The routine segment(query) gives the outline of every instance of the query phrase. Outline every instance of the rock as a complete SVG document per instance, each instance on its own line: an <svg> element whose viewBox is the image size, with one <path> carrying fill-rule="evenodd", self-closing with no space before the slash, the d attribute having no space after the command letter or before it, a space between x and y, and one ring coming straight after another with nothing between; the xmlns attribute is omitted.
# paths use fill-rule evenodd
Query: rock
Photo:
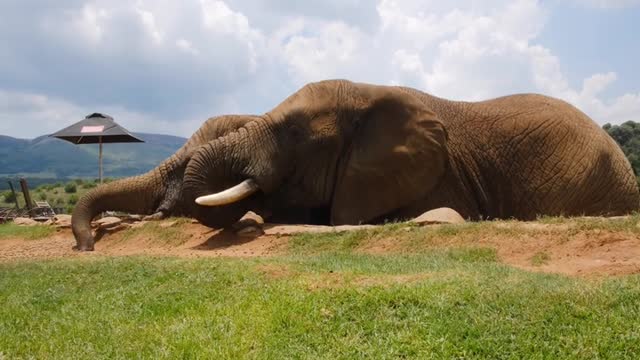
<svg viewBox="0 0 640 360"><path fill-rule="evenodd" d="M121 218L115 217L105 217L100 219L93 222L94 225L101 229L109 229L117 226L121 224L122 222Z"/></svg>
<svg viewBox="0 0 640 360"><path fill-rule="evenodd" d="M244 228L249 226L260 227L264 225L264 221L262 217L258 215L251 211L249 211L239 220L235 223L232 227L237 230L241 230Z"/></svg>
<svg viewBox="0 0 640 360"><path fill-rule="evenodd" d="M158 225L162 228L167 228L175 226L177 223L178 222L174 220L172 221L164 221Z"/></svg>
<svg viewBox="0 0 640 360"><path fill-rule="evenodd" d="M163 213L161 212L156 212L156 213L149 215L143 217L142 220L148 221L161 220L165 217Z"/></svg>
<svg viewBox="0 0 640 360"><path fill-rule="evenodd" d="M136 222L144 220L142 215L139 215L131 214L127 216L126 220L130 222Z"/></svg>
<svg viewBox="0 0 640 360"><path fill-rule="evenodd" d="M39 225L41 224L34 220L29 218L18 217L14 219L14 223L17 225L24 226L30 226Z"/></svg>
<svg viewBox="0 0 640 360"><path fill-rule="evenodd" d="M71 215L63 214L57 214L53 219L53 225L54 225L58 228L70 228L71 226L71 222L72 218Z"/></svg>
<svg viewBox="0 0 640 360"><path fill-rule="evenodd" d="M455 224L464 223L465 221L459 213L452 209L444 207L445 208L439 208L428 211L417 217L411 220L411 222L416 223L420 225L441 224Z"/></svg>
<svg viewBox="0 0 640 360"><path fill-rule="evenodd" d="M257 237L262 235L265 233L261 226L257 226L251 225L243 228L235 232L237 233L235 234L241 237Z"/></svg>

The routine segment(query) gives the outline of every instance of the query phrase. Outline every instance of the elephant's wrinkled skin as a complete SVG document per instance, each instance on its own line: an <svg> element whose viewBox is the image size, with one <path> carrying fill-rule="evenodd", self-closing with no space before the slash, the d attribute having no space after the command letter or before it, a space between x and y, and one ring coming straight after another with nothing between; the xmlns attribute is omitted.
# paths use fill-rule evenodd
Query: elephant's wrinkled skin
<svg viewBox="0 0 640 360"><path fill-rule="evenodd" d="M147 174L106 184L90 192L79 201L73 214L73 230L79 250L92 250L94 241L90 229L90 220L101 211L118 210L144 214L192 216L210 227L228 227L249 210L271 216L273 221L351 224L408 218L437 207L451 207L468 219L498 218L532 219L539 215L620 215L639 209L640 196L630 164L614 141L582 112L567 103L541 95L514 95L477 103L448 101L408 88L367 85L340 80L332 80L307 85L266 114L259 116L225 116L209 119L178 152ZM195 198L232 187L251 178L261 190L243 199L227 205L213 207L196 205Z"/></svg>

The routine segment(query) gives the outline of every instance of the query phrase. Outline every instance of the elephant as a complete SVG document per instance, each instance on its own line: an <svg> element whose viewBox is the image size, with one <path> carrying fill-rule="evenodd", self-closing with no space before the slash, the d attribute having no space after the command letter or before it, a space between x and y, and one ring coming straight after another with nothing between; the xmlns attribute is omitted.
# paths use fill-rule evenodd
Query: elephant
<svg viewBox="0 0 640 360"><path fill-rule="evenodd" d="M450 207L469 220L498 219L532 220L539 216L623 215L640 209L640 192L630 164L617 144L587 115L565 101L538 94L517 94L476 102L445 100L408 87L375 85L342 80L327 80L307 84L264 115L226 115L208 119L175 154L147 173L102 185L89 192L79 200L72 215L72 228L79 250L94 250L90 222L97 214L108 210L145 214L155 218L178 215L191 217L212 228L227 228L249 211L270 217L273 222L328 224L332 225L372 223L408 219L433 208Z"/></svg>

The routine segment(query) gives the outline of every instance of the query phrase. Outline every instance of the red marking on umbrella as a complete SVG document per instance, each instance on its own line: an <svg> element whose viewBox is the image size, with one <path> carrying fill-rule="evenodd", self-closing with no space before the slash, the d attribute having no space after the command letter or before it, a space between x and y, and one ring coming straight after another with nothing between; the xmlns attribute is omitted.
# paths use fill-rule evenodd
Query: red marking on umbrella
<svg viewBox="0 0 640 360"><path fill-rule="evenodd" d="M81 133L90 133L101 132L104 130L104 126L83 126L81 129Z"/></svg>

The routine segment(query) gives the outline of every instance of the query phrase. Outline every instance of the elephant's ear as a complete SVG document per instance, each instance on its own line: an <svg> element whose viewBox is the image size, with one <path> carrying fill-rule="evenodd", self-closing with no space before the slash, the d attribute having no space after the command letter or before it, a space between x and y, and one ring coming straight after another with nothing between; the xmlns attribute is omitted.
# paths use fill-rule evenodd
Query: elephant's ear
<svg viewBox="0 0 640 360"><path fill-rule="evenodd" d="M371 101L360 118L351 145L338 174L331 210L331 221L335 224L353 224L371 221L406 205L427 194L443 176L448 159L446 146L447 134L444 126L437 116L415 97L388 87L377 87L366 92Z"/></svg>

